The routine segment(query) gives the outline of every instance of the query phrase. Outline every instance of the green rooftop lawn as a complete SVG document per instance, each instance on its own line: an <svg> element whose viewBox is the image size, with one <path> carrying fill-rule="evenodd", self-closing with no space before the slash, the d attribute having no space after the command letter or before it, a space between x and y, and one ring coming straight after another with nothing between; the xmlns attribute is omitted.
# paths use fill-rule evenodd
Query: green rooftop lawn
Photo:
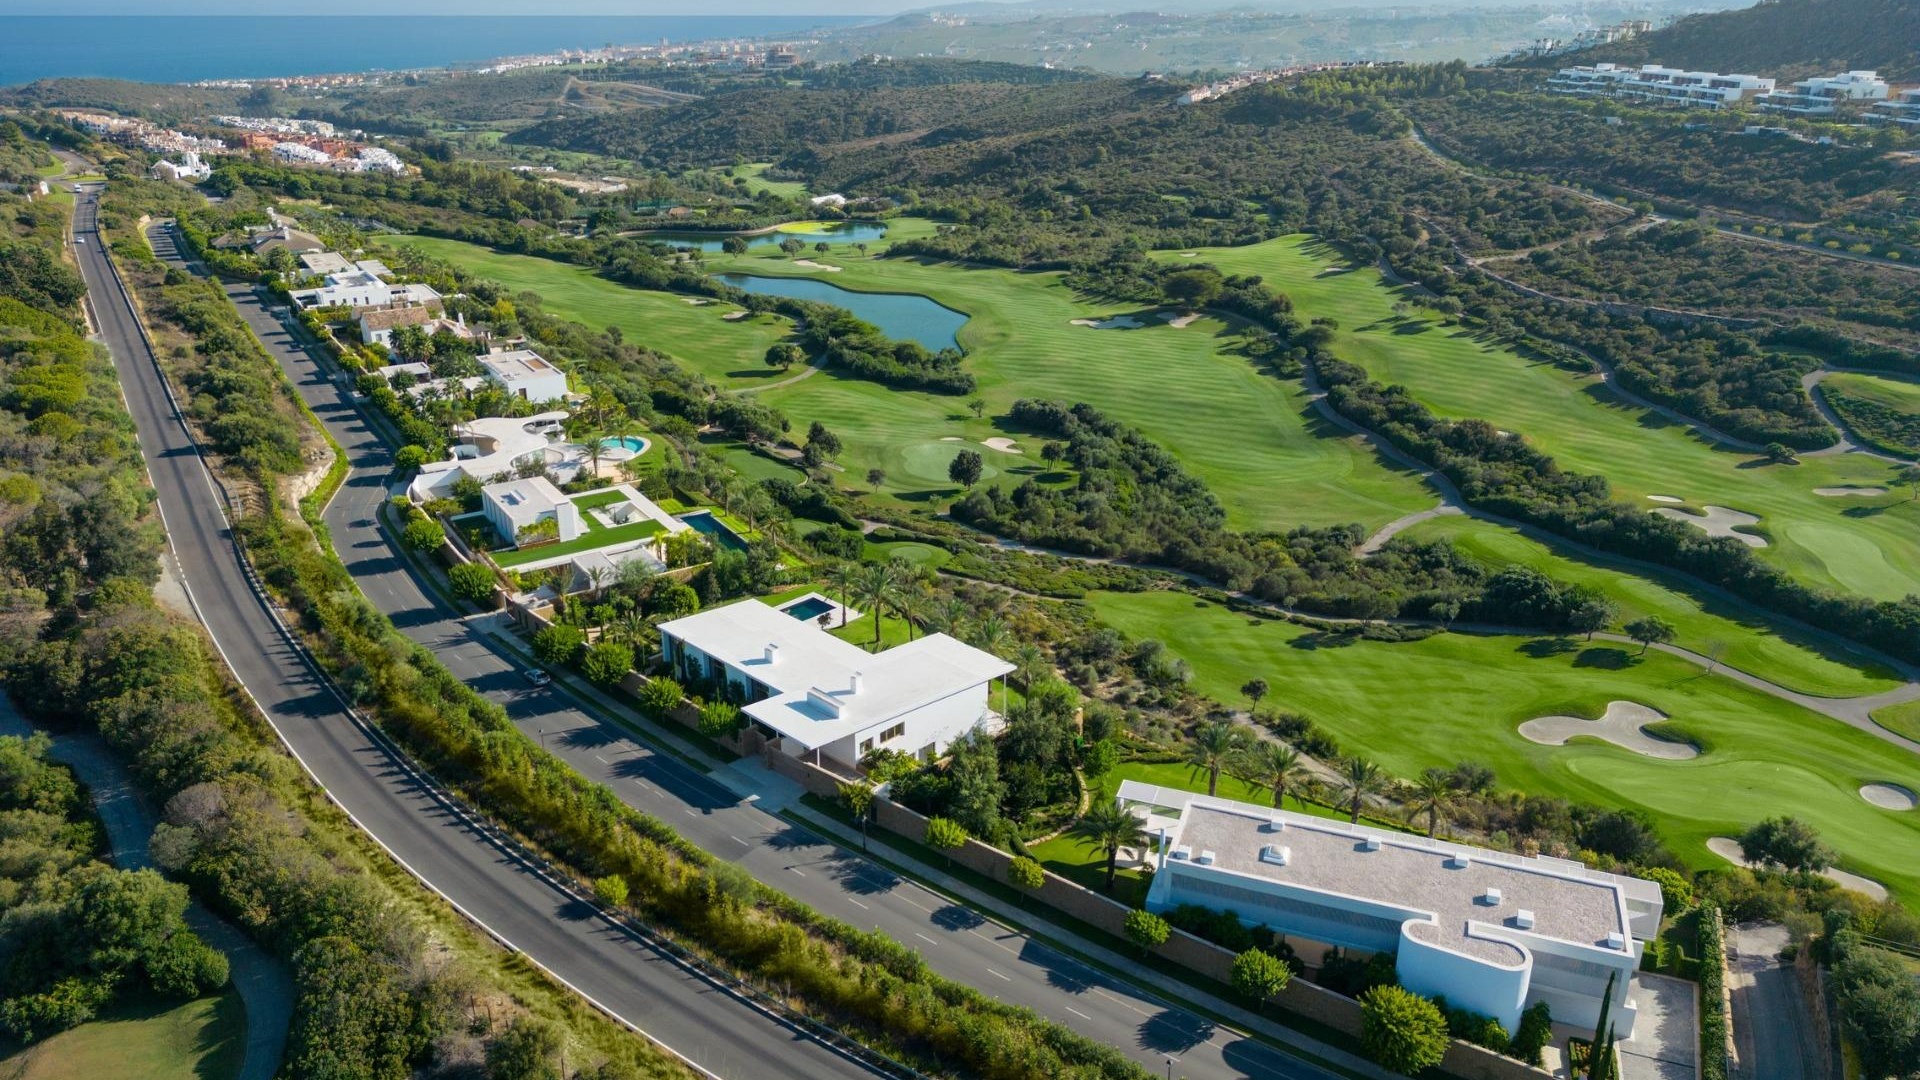
<svg viewBox="0 0 1920 1080"><path fill-rule="evenodd" d="M1648 809L1682 858L1704 868L1720 863L1703 844L1782 810L1790 794L1792 812L1816 825L1850 870L1879 880L1906 899L1920 898L1920 866L1910 856L1920 838L1920 814L1875 809L1856 794L1862 784L1883 781L1920 786L1920 762L1902 748L1661 653L1636 656L1633 647L1545 638L1440 634L1419 642L1390 644L1316 634L1296 624L1258 619L1181 593L1091 594L1089 600L1099 618L1134 637L1156 637L1193 666L1195 688L1222 701L1238 701L1238 686L1258 675L1272 686L1266 706L1308 714L1351 752L1368 756L1401 778L1470 758L1493 766L1503 787L1599 804ZM1669 715L1668 733L1705 746L1703 755L1687 761L1654 760L1589 738L1558 747L1530 743L1516 732L1524 720L1553 713L1597 717L1611 700L1635 701Z"/></svg>
<svg viewBox="0 0 1920 1080"><path fill-rule="evenodd" d="M555 557L580 553L646 538L664 532L664 527L650 518L610 528L601 526L588 515L581 515L588 528L585 533L571 541L551 543L532 547L497 551L492 553L493 560L503 568L512 568Z"/></svg>

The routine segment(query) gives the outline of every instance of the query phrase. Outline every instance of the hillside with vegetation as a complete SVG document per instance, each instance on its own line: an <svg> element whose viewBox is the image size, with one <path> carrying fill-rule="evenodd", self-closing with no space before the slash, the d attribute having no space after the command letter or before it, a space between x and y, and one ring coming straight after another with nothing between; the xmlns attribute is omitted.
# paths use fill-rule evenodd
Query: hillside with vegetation
<svg viewBox="0 0 1920 1080"><path fill-rule="evenodd" d="M1860 69L1873 69L1892 82L1920 80L1920 3L1915 0L1764 0L1749 8L1692 15L1646 35L1534 62L1548 66L1605 61L1636 64L1653 63L1703 70L1754 73L1788 79Z"/></svg>

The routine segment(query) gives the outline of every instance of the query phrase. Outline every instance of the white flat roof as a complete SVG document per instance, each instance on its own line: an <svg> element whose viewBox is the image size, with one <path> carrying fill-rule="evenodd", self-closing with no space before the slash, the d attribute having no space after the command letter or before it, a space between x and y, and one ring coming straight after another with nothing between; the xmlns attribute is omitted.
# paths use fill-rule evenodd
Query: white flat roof
<svg viewBox="0 0 1920 1080"><path fill-rule="evenodd" d="M662 624L659 630L767 686L774 695L745 707L745 713L809 748L822 746L1014 671L1011 663L943 634L932 634L873 655L819 627L756 600L746 600ZM775 647L775 660L767 661L768 646ZM851 689L857 673L861 687L857 693Z"/></svg>
<svg viewBox="0 0 1920 1080"><path fill-rule="evenodd" d="M501 382L509 384L561 374L559 368L531 350L522 349L490 353L479 357L479 361Z"/></svg>
<svg viewBox="0 0 1920 1080"><path fill-rule="evenodd" d="M1437 927L1419 932L1423 939L1495 964L1511 964L1519 960L1515 947L1467 931L1472 922L1502 934L1518 934L1606 950L1610 933L1631 936L1628 894L1659 895L1654 883L1595 871L1566 860L1522 856L1143 784L1123 780L1117 799L1178 813L1167 846L1215 854L1211 866L1190 863L1194 869L1212 869L1433 916ZM1285 866L1262 859L1262 850L1270 846L1289 849ZM1514 924L1516 911L1532 911L1535 925L1523 930ZM1487 889L1499 889L1497 902L1487 902ZM1282 824L1278 832L1267 829L1274 820ZM1368 851L1368 839L1378 840L1378 847Z"/></svg>
<svg viewBox="0 0 1920 1080"><path fill-rule="evenodd" d="M567 501L567 497L544 476L503 481L482 487L482 497L500 507L518 527L536 521L541 514L549 512Z"/></svg>

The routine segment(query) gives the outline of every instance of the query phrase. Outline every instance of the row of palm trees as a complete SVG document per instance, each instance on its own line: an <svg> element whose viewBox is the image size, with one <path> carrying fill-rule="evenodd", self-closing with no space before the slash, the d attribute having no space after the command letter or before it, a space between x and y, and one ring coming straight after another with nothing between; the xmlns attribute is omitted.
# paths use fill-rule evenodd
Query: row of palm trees
<svg viewBox="0 0 1920 1080"><path fill-rule="evenodd" d="M841 562L828 572L827 583L843 604L842 626L845 608L858 608L873 620L873 647L877 649L882 639L882 614L889 612L906 624L909 641L921 633L942 632L995 655L1005 657L1018 669L1023 686L1028 688L1051 671L1045 652L1032 643L1015 643L1009 625L989 606L973 603L954 595L940 601L928 586L927 576L899 558L877 563Z"/></svg>
<svg viewBox="0 0 1920 1080"><path fill-rule="evenodd" d="M1258 789L1272 793L1273 806L1280 809L1286 796L1322 786L1311 770L1308 759L1285 743L1255 739L1247 729L1226 720L1203 724L1194 735L1187 762L1197 771L1206 771L1209 795L1217 795L1219 779L1223 771ZM1362 812L1395 792L1395 782L1372 761L1355 756L1340 762L1329 792L1357 825ZM1460 793L1451 775L1440 769L1428 769L1398 796L1409 818L1425 816L1428 836L1436 835L1441 818L1457 805Z"/></svg>

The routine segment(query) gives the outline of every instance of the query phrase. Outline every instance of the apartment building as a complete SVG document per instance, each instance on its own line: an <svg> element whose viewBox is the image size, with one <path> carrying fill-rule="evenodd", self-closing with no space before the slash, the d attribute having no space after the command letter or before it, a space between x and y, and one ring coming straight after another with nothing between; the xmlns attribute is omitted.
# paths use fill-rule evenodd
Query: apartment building
<svg viewBox="0 0 1920 1080"><path fill-rule="evenodd" d="M1779 90L1759 97L1756 102L1759 107L1766 110L1802 116L1820 116L1831 115L1850 105L1886 100L1889 95L1889 85L1872 70L1855 70L1836 75L1806 79L1795 82L1790 90Z"/></svg>

